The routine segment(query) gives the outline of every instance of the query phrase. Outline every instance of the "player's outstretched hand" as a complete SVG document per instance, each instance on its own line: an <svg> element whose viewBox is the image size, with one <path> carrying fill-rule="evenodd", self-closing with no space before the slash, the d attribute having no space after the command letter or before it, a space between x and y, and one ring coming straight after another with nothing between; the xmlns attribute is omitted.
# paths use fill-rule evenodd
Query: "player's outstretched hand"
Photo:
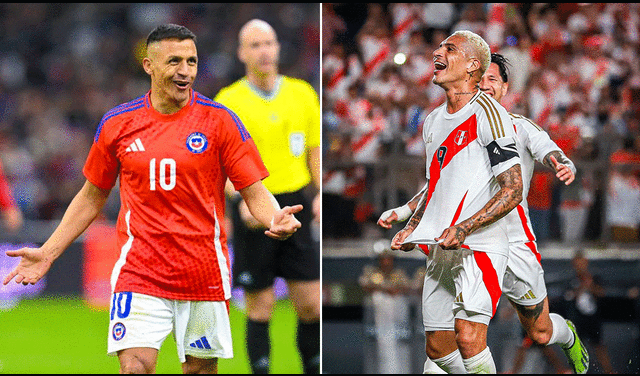
<svg viewBox="0 0 640 376"><path fill-rule="evenodd" d="M559 163L554 156L550 156L550 159L553 164L556 171L556 177L567 185L571 184L575 180L575 176L573 172L567 165Z"/></svg>
<svg viewBox="0 0 640 376"><path fill-rule="evenodd" d="M6 251L6 254L11 257L21 257L19 264L3 279L3 284L6 285L15 277L15 282L25 285L30 284L34 284L37 282L44 276L51 266L52 262L48 259L41 248L22 248L18 250Z"/></svg>
<svg viewBox="0 0 640 376"><path fill-rule="evenodd" d="M295 233L297 229L301 227L301 223L295 218L294 214L300 212L303 208L302 204L292 206L288 206L276 211L272 220L270 228L265 231L265 235L278 240L285 240Z"/></svg>

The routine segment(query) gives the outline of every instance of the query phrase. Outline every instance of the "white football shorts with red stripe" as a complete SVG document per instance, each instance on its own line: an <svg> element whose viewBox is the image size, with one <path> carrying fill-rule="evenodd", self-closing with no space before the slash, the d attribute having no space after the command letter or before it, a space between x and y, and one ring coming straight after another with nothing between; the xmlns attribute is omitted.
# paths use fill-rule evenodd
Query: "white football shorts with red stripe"
<svg viewBox="0 0 640 376"><path fill-rule="evenodd" d="M431 245L428 257L423 292L423 323L425 331L448 330L454 330L455 318L487 324L496 312L498 302L501 295L501 288L508 259L504 254L489 253L463 248L456 250L444 250L436 245Z"/></svg>

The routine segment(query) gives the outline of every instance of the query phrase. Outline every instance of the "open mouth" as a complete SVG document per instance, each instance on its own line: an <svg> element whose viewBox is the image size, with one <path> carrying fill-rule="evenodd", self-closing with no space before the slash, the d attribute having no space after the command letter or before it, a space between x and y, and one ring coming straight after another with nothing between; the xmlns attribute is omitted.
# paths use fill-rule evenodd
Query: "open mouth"
<svg viewBox="0 0 640 376"><path fill-rule="evenodd" d="M446 65L440 62L436 61L435 60L434 65L435 69L438 70L442 70L446 68Z"/></svg>
<svg viewBox="0 0 640 376"><path fill-rule="evenodd" d="M185 81L174 81L174 83L178 88L183 90L188 88L189 86L189 82Z"/></svg>

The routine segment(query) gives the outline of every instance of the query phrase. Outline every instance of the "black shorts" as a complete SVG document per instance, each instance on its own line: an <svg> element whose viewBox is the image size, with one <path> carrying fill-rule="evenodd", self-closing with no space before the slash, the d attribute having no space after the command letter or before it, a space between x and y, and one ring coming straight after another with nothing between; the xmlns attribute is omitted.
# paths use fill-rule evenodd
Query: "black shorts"
<svg viewBox="0 0 640 376"><path fill-rule="evenodd" d="M272 286L275 277L279 276L288 281L307 281L318 280L320 276L320 268L319 245L312 239L310 226L313 218L311 203L307 199L304 193L300 190L292 193L274 195L281 207L302 204L305 208L295 215L302 225L293 236L284 241L275 240L266 236L263 229L257 230L248 229L240 217L237 202L231 205L233 225L233 236L232 245L234 254L232 269L235 286L241 286L248 291L258 291Z"/></svg>

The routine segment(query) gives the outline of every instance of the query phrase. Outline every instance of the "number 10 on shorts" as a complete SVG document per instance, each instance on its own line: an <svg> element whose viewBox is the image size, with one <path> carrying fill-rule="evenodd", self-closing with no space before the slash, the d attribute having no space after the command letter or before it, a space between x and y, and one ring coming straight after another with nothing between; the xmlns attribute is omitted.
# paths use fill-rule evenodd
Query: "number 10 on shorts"
<svg viewBox="0 0 640 376"><path fill-rule="evenodd" d="M123 319L129 316L131 308L132 294L131 292L121 292L119 293L114 293L112 302L111 306L111 310L110 319L114 320L116 314L118 318Z"/></svg>

